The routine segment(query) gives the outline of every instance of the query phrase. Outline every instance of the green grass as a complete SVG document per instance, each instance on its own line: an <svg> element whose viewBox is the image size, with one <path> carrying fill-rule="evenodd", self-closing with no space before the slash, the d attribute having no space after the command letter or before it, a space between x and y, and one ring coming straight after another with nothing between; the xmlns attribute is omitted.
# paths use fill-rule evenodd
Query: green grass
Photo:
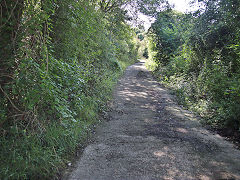
<svg viewBox="0 0 240 180"><path fill-rule="evenodd" d="M45 132L39 133L41 132L28 134L23 131L17 132L19 133L14 133L14 136L9 135L1 139L0 145L1 147L0 154L1 152L0 161L1 161L0 168L0 179L50 179L57 175L62 168L66 167L69 158L73 155L78 145L86 140L89 130L92 124L97 123L93 120L87 121L89 120L84 121L80 120L78 122L72 123L69 127L65 127L56 123L52 123L48 124L45 128ZM94 114L89 114L90 116Z"/></svg>
<svg viewBox="0 0 240 180"><path fill-rule="evenodd" d="M102 81L97 83L95 88L91 90L91 95L83 97L82 109L81 112L76 119L76 121L65 124L64 121L51 119L41 124L41 128L29 129L20 128L16 124L10 127L11 129L5 135L0 138L0 179L53 179L59 176L69 162L74 156L78 148L83 146L90 135L90 131L93 126L100 122L99 114L107 109L106 104L112 97L112 90L116 84L117 80L119 77L130 63L131 62L120 62L123 71L116 73L112 73L106 74Z"/></svg>

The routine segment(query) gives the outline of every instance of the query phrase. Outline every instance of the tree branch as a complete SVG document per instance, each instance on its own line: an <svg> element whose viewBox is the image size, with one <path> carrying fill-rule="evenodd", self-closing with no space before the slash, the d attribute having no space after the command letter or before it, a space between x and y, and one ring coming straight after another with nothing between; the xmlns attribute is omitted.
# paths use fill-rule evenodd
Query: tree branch
<svg viewBox="0 0 240 180"><path fill-rule="evenodd" d="M7 94L2 88L0 84L0 89L6 97L10 102L14 108L15 109L20 112L23 112L21 110L16 107Z"/></svg>
<svg viewBox="0 0 240 180"><path fill-rule="evenodd" d="M18 0L17 1L14 6L8 18L4 24L0 26L0 31L1 29L1 28L5 26L7 23L8 21L9 23L10 18L11 18L14 11L15 10L18 3ZM7 5L5 1L4 0L6 7L7 9Z"/></svg>

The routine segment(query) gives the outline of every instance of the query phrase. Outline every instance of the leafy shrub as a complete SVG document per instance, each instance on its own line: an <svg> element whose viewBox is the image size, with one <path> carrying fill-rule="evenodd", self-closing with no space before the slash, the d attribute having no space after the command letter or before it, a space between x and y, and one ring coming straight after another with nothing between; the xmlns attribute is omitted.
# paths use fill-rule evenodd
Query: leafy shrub
<svg viewBox="0 0 240 180"><path fill-rule="evenodd" d="M89 131L93 125L99 122L99 114L106 109L106 103L110 98L112 89L125 67L136 61L138 51L133 40L134 34L131 28L125 23L124 19L116 20L114 14L102 12L95 2L85 1L66 0L62 1L20 1L16 4L0 2L0 6L13 12L14 17L10 17L11 24L3 24L3 28L7 38L6 40L8 55L0 54L1 60L6 59L1 65L0 76L5 78L0 80L0 129L0 161L0 179L50 179L60 172L60 168L66 166L69 157L76 149L79 144L86 140ZM9 14L4 13L4 17L9 18Z"/></svg>
<svg viewBox="0 0 240 180"><path fill-rule="evenodd" d="M147 60L149 58L148 54L148 50L149 49L145 48L143 54L143 58L144 56Z"/></svg>
<svg viewBox="0 0 240 180"><path fill-rule="evenodd" d="M236 9L236 1L226 1L222 0L217 2L213 1L205 1L206 9L202 12L197 12L190 14L179 15L169 10L159 13L156 21L152 26L149 35L149 54L152 56L149 62L156 65L155 74L160 80L175 88L181 102L189 108L198 112L207 119L205 122L222 127L226 127L238 130L240 128L239 83L240 54L239 53L239 33L240 25L236 18L240 16Z"/></svg>

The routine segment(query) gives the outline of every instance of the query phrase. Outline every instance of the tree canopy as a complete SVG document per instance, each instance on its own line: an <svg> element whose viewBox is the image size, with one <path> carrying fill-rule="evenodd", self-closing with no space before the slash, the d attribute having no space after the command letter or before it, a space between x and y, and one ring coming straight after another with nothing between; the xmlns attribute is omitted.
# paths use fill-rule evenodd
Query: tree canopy
<svg viewBox="0 0 240 180"><path fill-rule="evenodd" d="M76 149L79 141L83 141L91 126L99 121L98 114L105 112L107 100L111 97L111 90L117 78L127 66L136 61L138 48L134 39L135 33L131 27L126 23L127 19L126 10L121 7L128 1L95 1L57 0L13 1L1 0L0 5L0 42L0 147L0 179L44 179L55 176L59 169L67 160L67 155Z"/></svg>
<svg viewBox="0 0 240 180"><path fill-rule="evenodd" d="M0 123L0 179L41 179L52 178L60 172L62 166L66 166L70 154L74 152L80 143L85 141L90 130L99 120L98 115L106 113L107 103L111 96L112 89L117 79L127 66L135 62L138 58L138 38L143 41L148 40L148 47L144 49L144 56L154 62L155 74L159 79L176 87L177 92L183 103L206 118L206 122L215 125L239 130L240 125L240 0L201 0L205 6L204 10L185 14L172 10L166 0L38 0L30 1L18 0L14 1L6 0L0 0ZM138 33L138 29L132 27L127 23L132 19L131 12L136 16L138 12L157 18L149 30L147 38Z"/></svg>
<svg viewBox="0 0 240 180"><path fill-rule="evenodd" d="M240 38L239 34L240 26L239 22L240 18L239 1L233 0L207 0L203 1L205 8L202 10L187 14L183 14L170 10L159 12L155 23L153 23L149 31L149 41L150 39L149 51L153 54L152 59L156 64L155 72L159 75L160 79L167 80L168 84L175 86L183 103L192 109L197 111L206 118L206 122L213 125L238 130L240 127L240 82L240 57L239 48Z"/></svg>

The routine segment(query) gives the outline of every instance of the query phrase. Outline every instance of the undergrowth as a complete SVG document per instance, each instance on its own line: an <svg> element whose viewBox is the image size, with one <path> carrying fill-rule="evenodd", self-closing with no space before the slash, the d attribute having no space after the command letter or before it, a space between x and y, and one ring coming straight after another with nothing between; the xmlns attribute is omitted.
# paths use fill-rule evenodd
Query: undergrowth
<svg viewBox="0 0 240 180"><path fill-rule="evenodd" d="M76 148L86 140L93 125L99 123L99 113L105 111L106 109L105 103L111 98L111 91L120 73L118 75L114 75L113 79L109 79L109 77L99 83L98 88L94 91L99 91L95 95L82 98L81 101L81 111L75 120L69 121L63 119L59 122L55 122L54 119L44 123L38 124L45 127L34 127L40 129L35 129L31 131L16 124L13 124L9 129L7 134L1 138L0 147L1 145L0 156L1 163L0 166L0 170L1 178L6 179L51 179L55 177L59 174L61 170L65 168L68 163L70 158L75 154Z"/></svg>
<svg viewBox="0 0 240 180"><path fill-rule="evenodd" d="M205 8L202 12L189 13L183 14L170 9L158 13L156 20L152 25L148 33L148 52L149 56L147 66L161 82L175 89L181 103L190 109L196 111L204 118L203 122L215 127L228 129L231 131L240 131L240 73L239 69L240 65L239 40L239 21L232 17L238 17L239 13L232 7L236 6L235 1L226 1L220 0L215 4L211 1L206 1Z"/></svg>
<svg viewBox="0 0 240 180"><path fill-rule="evenodd" d="M66 166L70 158L75 152L77 147L81 145L86 139L92 126L100 121L99 115L106 110L106 103L111 99L112 89L125 68L136 61L138 49L134 41L135 33L125 22L125 15L120 7L109 13L103 11L96 2L71 0L55 1L8 1L2 0L0 4L0 14L3 19L0 20L1 34L0 41L5 43L0 45L0 120L0 179L54 179Z"/></svg>

